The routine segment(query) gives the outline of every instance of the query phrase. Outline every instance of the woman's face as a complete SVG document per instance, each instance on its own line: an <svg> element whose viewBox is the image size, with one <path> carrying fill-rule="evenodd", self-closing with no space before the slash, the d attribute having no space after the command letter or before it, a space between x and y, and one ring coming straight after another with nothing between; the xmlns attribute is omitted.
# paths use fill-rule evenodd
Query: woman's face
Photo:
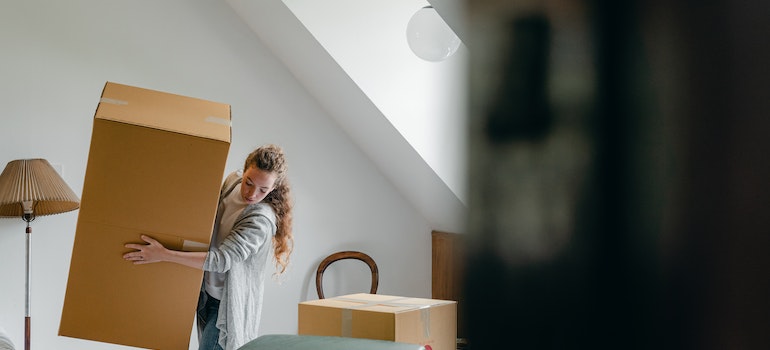
<svg viewBox="0 0 770 350"><path fill-rule="evenodd" d="M241 185L241 194L244 200L251 204L262 201L274 188L277 177L277 174L261 170L255 166L250 166L244 173Z"/></svg>

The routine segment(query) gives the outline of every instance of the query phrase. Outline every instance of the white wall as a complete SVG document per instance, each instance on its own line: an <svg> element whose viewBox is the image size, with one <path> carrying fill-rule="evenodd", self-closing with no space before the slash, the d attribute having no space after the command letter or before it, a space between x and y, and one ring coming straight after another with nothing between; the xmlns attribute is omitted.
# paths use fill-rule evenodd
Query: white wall
<svg viewBox="0 0 770 350"><path fill-rule="evenodd" d="M43 157L62 168L63 176L77 194L81 193L87 159L93 114L105 80L232 104L233 138L227 169L239 168L244 157L255 146L269 142L281 144L287 152L295 198L295 227L296 247L291 267L280 284L269 281L261 333L296 333L296 303L315 298L314 273L319 260L336 250L357 249L371 254L380 266L380 293L430 297L430 227L351 142L223 1L207 0L122 1L74 0L58 2L39 0L5 0L0 7L0 42L3 48L0 57L0 164L19 158ZM123 349L127 347L57 336L78 212L37 218L33 223L32 301L32 345L44 349ZM24 222L19 219L0 219L0 323L19 347L24 343ZM368 289L368 272L347 262L328 271L325 283L327 296ZM341 278L348 272L354 279ZM198 348L193 338L190 349Z"/></svg>
<svg viewBox="0 0 770 350"><path fill-rule="evenodd" d="M282 0L285 4L362 90L393 125L462 201L467 204L466 183L467 176L466 155L467 142L466 69L468 57L466 46L462 44L454 55L441 62L428 62L416 56L408 46L406 29L410 19L418 10L429 4L427 0L416 1L412 0Z"/></svg>

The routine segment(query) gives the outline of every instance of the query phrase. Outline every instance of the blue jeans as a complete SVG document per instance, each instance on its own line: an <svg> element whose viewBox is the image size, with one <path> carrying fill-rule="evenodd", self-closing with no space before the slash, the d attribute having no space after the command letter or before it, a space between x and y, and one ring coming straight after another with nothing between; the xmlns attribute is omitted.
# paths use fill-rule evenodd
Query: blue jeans
<svg viewBox="0 0 770 350"><path fill-rule="evenodd" d="M221 346L218 344L219 334L219 330L216 325L220 301L214 298L209 295L205 295L206 299L205 305L203 309L199 311L198 317L199 327L204 329L199 337L199 350L223 350Z"/></svg>

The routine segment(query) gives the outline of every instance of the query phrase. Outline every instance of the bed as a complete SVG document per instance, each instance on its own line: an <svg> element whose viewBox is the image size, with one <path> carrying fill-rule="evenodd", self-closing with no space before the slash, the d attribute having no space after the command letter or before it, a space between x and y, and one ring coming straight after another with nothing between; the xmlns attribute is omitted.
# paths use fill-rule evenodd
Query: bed
<svg viewBox="0 0 770 350"><path fill-rule="evenodd" d="M238 350L426 350L426 348L420 345L381 340L328 336L295 335L285 334L269 334L258 337L243 346Z"/></svg>

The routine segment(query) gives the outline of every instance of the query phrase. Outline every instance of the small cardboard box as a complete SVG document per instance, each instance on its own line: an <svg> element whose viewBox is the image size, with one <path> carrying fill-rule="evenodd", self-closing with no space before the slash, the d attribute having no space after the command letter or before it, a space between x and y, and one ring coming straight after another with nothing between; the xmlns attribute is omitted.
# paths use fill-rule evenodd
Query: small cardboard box
<svg viewBox="0 0 770 350"><path fill-rule="evenodd" d="M428 349L439 350L456 350L457 306L456 301L415 298L375 294L359 293L324 299L301 302L298 307L298 335L309 335L339 336L348 337L387 340L423 345Z"/></svg>
<svg viewBox="0 0 770 350"><path fill-rule="evenodd" d="M90 148L59 331L59 335L144 348L161 349L188 349L203 272L192 268L170 263L135 265L123 259L124 244L130 242L142 243L139 235L146 234L175 250L205 251L209 245L231 138L230 105L107 82L94 117Z"/></svg>

